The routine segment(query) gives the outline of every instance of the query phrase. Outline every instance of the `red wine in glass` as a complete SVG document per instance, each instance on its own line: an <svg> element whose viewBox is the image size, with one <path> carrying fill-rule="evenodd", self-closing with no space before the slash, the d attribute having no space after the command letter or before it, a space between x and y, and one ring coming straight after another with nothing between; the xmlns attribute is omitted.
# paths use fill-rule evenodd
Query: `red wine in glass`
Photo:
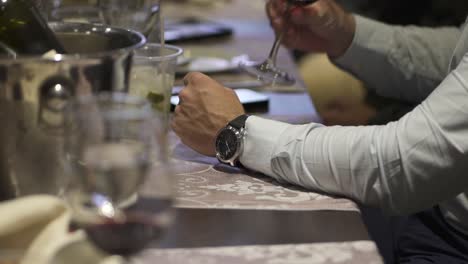
<svg viewBox="0 0 468 264"><path fill-rule="evenodd" d="M158 199L139 198L136 202L129 207L124 209L120 212L118 217L107 217L103 216L99 218L99 221L88 223L76 223L75 225L83 229L86 233L91 242L99 248L109 254L119 255L123 257L128 257L137 253L148 246L152 242L160 240L164 235L171 221L172 216L170 200Z"/></svg>
<svg viewBox="0 0 468 264"><path fill-rule="evenodd" d="M102 250L110 254L125 256L129 256L137 253L148 245L152 241L162 236L165 227L159 225L150 219L146 219L138 216L126 215L127 219L123 221L117 221L111 218L105 220L101 223L90 225L85 228L88 238Z"/></svg>

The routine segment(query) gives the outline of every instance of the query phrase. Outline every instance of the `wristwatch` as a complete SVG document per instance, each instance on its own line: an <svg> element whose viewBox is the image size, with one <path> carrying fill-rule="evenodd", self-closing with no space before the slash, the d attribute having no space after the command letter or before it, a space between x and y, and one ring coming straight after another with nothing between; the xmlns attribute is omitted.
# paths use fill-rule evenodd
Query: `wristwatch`
<svg viewBox="0 0 468 264"><path fill-rule="evenodd" d="M241 115L233 120L225 127L218 132L215 143L216 155L217 159L221 162L233 166L237 166L239 159L239 157L242 152L244 144L243 143L243 139L246 133L245 129L245 125L248 115Z"/></svg>

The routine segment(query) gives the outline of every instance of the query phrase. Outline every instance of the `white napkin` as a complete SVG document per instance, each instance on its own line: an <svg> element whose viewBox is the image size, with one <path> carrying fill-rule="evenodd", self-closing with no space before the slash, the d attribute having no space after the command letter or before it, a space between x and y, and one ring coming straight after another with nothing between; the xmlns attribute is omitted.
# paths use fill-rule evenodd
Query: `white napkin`
<svg viewBox="0 0 468 264"><path fill-rule="evenodd" d="M86 240L86 235L81 231L69 232L69 223L71 214L63 201L56 197L43 195L38 195L7 201L0 204L0 249L17 250L25 253L21 261L22 264L43 264L80 263L84 260L93 260L92 263L118 263L115 258L110 258L105 254L97 250ZM71 245L80 245L79 249L83 251L71 250ZM56 259L59 254L62 259ZM71 259L64 260L64 256Z"/></svg>

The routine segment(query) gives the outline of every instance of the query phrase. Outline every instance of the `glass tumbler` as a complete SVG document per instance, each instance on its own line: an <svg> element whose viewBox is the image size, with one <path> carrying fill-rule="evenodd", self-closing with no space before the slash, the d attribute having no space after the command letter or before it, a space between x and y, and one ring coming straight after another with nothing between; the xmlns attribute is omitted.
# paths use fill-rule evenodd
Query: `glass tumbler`
<svg viewBox="0 0 468 264"><path fill-rule="evenodd" d="M153 109L163 121L163 127L167 132L170 109L170 99L174 83L177 64L177 59L184 51L180 48L175 46L155 44L150 43L135 51L134 59L130 77L129 93L133 95L148 99L151 103Z"/></svg>

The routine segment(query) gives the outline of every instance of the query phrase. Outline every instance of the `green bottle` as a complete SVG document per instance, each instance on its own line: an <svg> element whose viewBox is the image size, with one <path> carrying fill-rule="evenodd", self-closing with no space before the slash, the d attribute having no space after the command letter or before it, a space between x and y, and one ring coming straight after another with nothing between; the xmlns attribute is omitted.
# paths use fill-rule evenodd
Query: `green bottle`
<svg viewBox="0 0 468 264"><path fill-rule="evenodd" d="M0 52L4 53L8 50L13 51L18 55L40 55L52 50L62 54L66 53L62 45L48 25L38 9L30 0L0 0Z"/></svg>

